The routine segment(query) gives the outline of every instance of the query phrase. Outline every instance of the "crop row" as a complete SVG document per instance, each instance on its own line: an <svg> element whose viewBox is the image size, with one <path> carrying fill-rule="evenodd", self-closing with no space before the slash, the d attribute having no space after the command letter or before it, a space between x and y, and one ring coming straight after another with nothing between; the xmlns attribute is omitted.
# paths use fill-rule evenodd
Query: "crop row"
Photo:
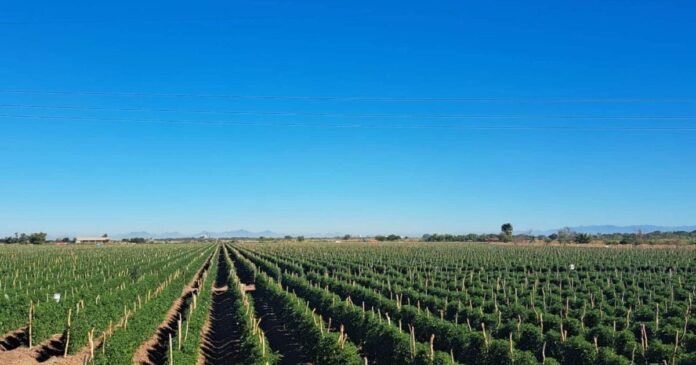
<svg viewBox="0 0 696 365"><path fill-rule="evenodd" d="M310 310L309 304L298 296L282 288L281 284L277 282L264 272L259 272L254 264L238 253L235 249L230 249L241 269L255 276L255 290L273 304L275 310L283 319L288 329L294 333L301 343L302 348L308 358L312 359L314 364L321 365L362 365L362 360L355 345L348 340L348 336L342 326L337 331L331 332L332 328L324 321L320 315L316 315L314 310Z"/></svg>
<svg viewBox="0 0 696 365"><path fill-rule="evenodd" d="M202 270L201 266L208 255L198 257L180 270L176 271L173 277L157 289L152 297L134 310L126 315L124 321L115 326L110 325L105 335L105 340L96 353L94 358L95 364L129 364L133 362L134 352L157 330L158 326L165 318L171 305L182 294L182 289L189 282L196 272ZM182 338L181 346L189 344L187 337L185 343ZM194 342L196 336L192 334L191 342ZM188 323L184 323L182 327L186 328ZM214 260L211 269L215 269Z"/></svg>
<svg viewBox="0 0 696 365"><path fill-rule="evenodd" d="M400 330L396 325L387 318L370 310L355 305L349 300L343 300L328 290L320 287L311 285L307 280L298 275L281 273L278 267L246 250L242 249L240 253L260 269L305 300L319 312L324 318L329 318L336 323L343 325L349 337L359 344L362 352L369 360L379 364L455 364L451 354L434 350L432 344L418 342L410 335Z"/></svg>
<svg viewBox="0 0 696 365"><path fill-rule="evenodd" d="M449 268L457 265L461 270L441 271L429 278L451 275L457 283L464 281L465 290L448 290L441 286L428 286L429 281L412 284L403 279L408 273L390 269L386 262L399 262L399 258L357 253L355 248L332 247L324 250L303 246L245 245L244 249L269 263L275 275L282 275L281 270L303 278L310 284L320 286L351 300L390 315L391 319L416 329L417 338L422 341L435 334L435 347L444 351L451 350L459 362L480 363L493 348L506 346L511 354L530 351L538 361L570 363L636 363L669 362L689 364L695 358L696 324L691 316L694 282L690 264L679 255L671 262L662 254L645 253L645 261L657 257L669 268L663 272L643 261L634 252L629 255L630 265L618 264L633 269L623 274L610 268L613 262L605 260L605 251L588 252L586 259L595 259L607 266L598 271L596 262L587 265L581 270L560 270L558 262L568 259L558 255L558 251L523 251L525 255L545 255L548 261L545 265L537 259L535 267L528 265L521 270L480 267L464 272L459 256L451 255L456 264L442 265ZM437 260L442 260L441 252L456 253L450 246L429 245ZM435 265L421 265L415 277L438 270ZM601 275L593 291L585 288L588 279L597 279ZM381 258L372 271L367 263L376 256ZM410 260L391 247L384 250L396 254L404 261ZM489 256L488 248L477 247L477 251ZM362 246L361 251L375 251ZM497 253L510 255L501 249ZM653 283L652 289L645 281Z"/></svg>
<svg viewBox="0 0 696 365"><path fill-rule="evenodd" d="M110 249L38 247L20 248L11 247L0 253L2 259L11 258L17 261L1 261L3 274L0 278L3 293L0 301L0 334L28 325L29 309L33 308L34 324L32 340L36 343L60 331L60 326L64 325L67 312L72 307L76 312L82 305L97 304L104 293L118 291L130 285L136 280L163 272L177 264L179 260L189 258L196 253L189 248L179 247L178 249L154 247L138 248L123 248L116 252ZM28 251L32 248L37 251Z"/></svg>

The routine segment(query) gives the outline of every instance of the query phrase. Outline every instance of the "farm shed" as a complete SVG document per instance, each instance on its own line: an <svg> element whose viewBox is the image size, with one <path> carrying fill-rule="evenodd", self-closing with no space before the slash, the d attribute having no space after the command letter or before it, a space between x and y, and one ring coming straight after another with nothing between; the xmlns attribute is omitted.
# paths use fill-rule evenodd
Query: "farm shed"
<svg viewBox="0 0 696 365"><path fill-rule="evenodd" d="M75 242L78 243L108 243L110 239L107 237L81 237L77 236Z"/></svg>

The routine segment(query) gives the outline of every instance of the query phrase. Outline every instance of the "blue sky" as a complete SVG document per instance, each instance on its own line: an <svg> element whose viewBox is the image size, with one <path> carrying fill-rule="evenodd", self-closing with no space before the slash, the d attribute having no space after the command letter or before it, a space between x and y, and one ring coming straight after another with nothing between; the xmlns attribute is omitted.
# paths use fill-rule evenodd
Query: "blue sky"
<svg viewBox="0 0 696 365"><path fill-rule="evenodd" d="M696 117L696 98L696 5L690 2L658 1L514 2L329 2L325 1L259 2L70 2L33 1L2 5L0 28L0 234L41 230L57 234L225 230L241 228L297 234L336 232L355 234L496 231L503 222L512 222L518 230L555 228L567 225L628 224L684 225L696 223Z"/></svg>

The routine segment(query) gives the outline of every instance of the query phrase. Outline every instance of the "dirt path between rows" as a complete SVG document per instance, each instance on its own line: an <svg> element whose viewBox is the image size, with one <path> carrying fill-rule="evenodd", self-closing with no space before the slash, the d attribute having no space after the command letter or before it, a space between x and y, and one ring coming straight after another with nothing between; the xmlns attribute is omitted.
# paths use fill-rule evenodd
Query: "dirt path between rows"
<svg viewBox="0 0 696 365"><path fill-rule="evenodd" d="M281 354L281 358L277 365L298 365L313 364L306 354L294 333L287 328L283 319L277 315L273 306L259 291L252 291L251 295L253 299L255 311L257 319L261 319L260 326L264 333L272 350ZM252 274L244 270L242 266L235 260L238 275L242 283L250 284L254 282L254 278Z"/></svg>
<svg viewBox="0 0 696 365"><path fill-rule="evenodd" d="M198 365L223 365L240 363L240 342L242 334L240 330L238 322L235 321L234 304L234 299L229 290L229 268L223 252L225 251L221 250L218 256L218 271L216 275L214 286L211 311L209 319L204 330L204 341L201 349L202 355Z"/></svg>

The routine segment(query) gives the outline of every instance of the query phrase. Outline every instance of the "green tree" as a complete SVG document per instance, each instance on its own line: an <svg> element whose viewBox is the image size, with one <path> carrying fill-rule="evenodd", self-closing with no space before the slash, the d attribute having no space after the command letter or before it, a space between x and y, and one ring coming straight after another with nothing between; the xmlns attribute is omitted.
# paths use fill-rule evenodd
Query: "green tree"
<svg viewBox="0 0 696 365"><path fill-rule="evenodd" d="M559 230L557 234L557 238L560 243L565 244L572 242L574 240L575 234L569 227L565 227L560 230Z"/></svg>
<svg viewBox="0 0 696 365"><path fill-rule="evenodd" d="M32 244L41 244L45 243L47 234L42 232L36 232L38 233L33 233L28 236L28 242Z"/></svg>
<svg viewBox="0 0 696 365"><path fill-rule="evenodd" d="M575 242L581 244L586 244L591 242L592 240L592 235L587 233L579 233L575 235Z"/></svg>
<svg viewBox="0 0 696 365"><path fill-rule="evenodd" d="M513 227L511 223L504 223L501 227L501 238L504 242L508 242L512 241L513 231Z"/></svg>

